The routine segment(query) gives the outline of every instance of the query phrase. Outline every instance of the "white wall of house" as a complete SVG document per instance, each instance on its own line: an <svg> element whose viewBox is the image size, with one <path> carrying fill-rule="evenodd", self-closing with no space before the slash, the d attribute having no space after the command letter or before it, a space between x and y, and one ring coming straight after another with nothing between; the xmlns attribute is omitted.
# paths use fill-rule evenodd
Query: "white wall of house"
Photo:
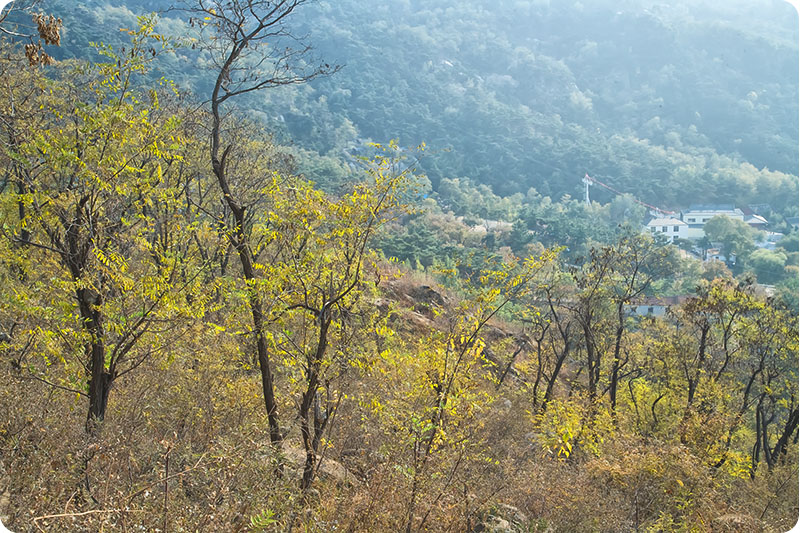
<svg viewBox="0 0 800 533"><path fill-rule="evenodd" d="M708 206L692 206L688 209L681 212L681 220L688 225L688 238L697 240L702 239L705 235L703 227L706 222L715 216L719 215L723 215L733 219L744 221L745 215L741 210L730 205L716 206L710 205Z"/></svg>
<svg viewBox="0 0 800 533"><path fill-rule="evenodd" d="M705 235L702 225L698 227L694 227L689 225L687 229L688 238L694 240L698 240L702 239Z"/></svg>
<svg viewBox="0 0 800 533"><path fill-rule="evenodd" d="M654 304L649 305L644 304L642 305L631 305L627 307L628 316L636 315L637 316L664 316L668 306L664 305Z"/></svg>
<svg viewBox="0 0 800 533"><path fill-rule="evenodd" d="M676 238L685 239L689 238L688 225L680 220L673 218L658 218L650 221L645 228L645 232L649 232L652 235L660 234L668 238L669 242L672 243Z"/></svg>

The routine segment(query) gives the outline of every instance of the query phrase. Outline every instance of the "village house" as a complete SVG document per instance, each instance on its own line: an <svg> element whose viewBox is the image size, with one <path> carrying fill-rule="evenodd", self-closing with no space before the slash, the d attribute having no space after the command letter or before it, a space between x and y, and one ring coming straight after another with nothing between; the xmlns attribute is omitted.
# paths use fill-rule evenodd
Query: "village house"
<svg viewBox="0 0 800 533"><path fill-rule="evenodd" d="M666 237L671 244L676 238L684 239L688 239L688 224L676 218L668 217L670 218L654 218L645 226L645 232L648 232L652 235L660 234Z"/></svg>
<svg viewBox="0 0 800 533"><path fill-rule="evenodd" d="M765 231L768 224L768 221L761 215L748 206L741 209L744 215L744 222L746 223L755 229L762 231Z"/></svg>
<svg viewBox="0 0 800 533"><path fill-rule="evenodd" d="M706 222L715 216L719 215L723 215L733 219L744 221L745 217L743 211L732 204L713 204L705 205L698 204L690 206L687 210L681 212L681 220L685 222L688 226L688 238L697 240L702 239L705 235L703 228Z"/></svg>
<svg viewBox="0 0 800 533"><path fill-rule="evenodd" d="M689 295L678 295L680 296L663 297L659 298L653 297L644 297L626 306L627 316L638 316L643 317L647 316L656 317L663 317L670 307L681 304L689 298Z"/></svg>
<svg viewBox="0 0 800 533"><path fill-rule="evenodd" d="M705 254L704 261L720 261L728 265L730 259L731 264L735 264L735 254L731 254L730 258L723 254L721 250L717 248L710 248L705 250Z"/></svg>

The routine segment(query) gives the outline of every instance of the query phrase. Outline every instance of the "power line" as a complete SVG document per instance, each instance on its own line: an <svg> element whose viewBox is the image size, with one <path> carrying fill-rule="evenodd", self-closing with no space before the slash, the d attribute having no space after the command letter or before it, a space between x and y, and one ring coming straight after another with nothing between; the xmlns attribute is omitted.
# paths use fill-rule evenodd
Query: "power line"
<svg viewBox="0 0 800 533"><path fill-rule="evenodd" d="M584 180L588 180L592 185L598 185L618 195L626 194L602 182L596 178L589 176L587 172L584 177ZM633 201L654 211L668 215L674 215L675 212L662 209L647 203L641 201L633 196Z"/></svg>

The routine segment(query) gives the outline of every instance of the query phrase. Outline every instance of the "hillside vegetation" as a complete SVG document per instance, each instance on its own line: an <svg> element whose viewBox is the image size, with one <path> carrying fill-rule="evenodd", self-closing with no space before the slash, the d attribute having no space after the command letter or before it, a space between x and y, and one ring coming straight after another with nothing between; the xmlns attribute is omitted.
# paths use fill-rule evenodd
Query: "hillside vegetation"
<svg viewBox="0 0 800 533"><path fill-rule="evenodd" d="M707 203L770 204L779 214L796 215L798 142L798 56L797 13L783 1L714 4L683 2L668 6L657 2L549 2L545 1L383 2L368 9L355 0L309 4L293 22L298 35L307 35L320 58L345 67L335 76L254 96L246 103L284 140L292 140L309 160L300 168L324 188L335 187L346 175L340 161L344 152L361 147L365 138L380 142L395 138L405 147L427 142L432 152L420 165L437 191L442 179L465 178L491 187L500 197L533 189L558 201L563 194L577 195L585 172L646 202L673 210L699 201ZM67 22L64 56L90 57L88 41L119 42L118 27L135 27L135 15L170 7L170 3L129 1L118 7L92 0L59 9ZM160 67L162 73L200 95L209 92L208 54L182 50ZM166 12L162 31L186 35L191 29L175 10ZM607 191L593 191L604 204L611 199Z"/></svg>
<svg viewBox="0 0 800 533"><path fill-rule="evenodd" d="M644 87L632 82L623 96L608 88L619 78L565 59L574 21L604 10L539 2L426 6L407 1L375 6L345 24L356 2L233 0L182 3L184 10L134 17L142 3L122 7L85 3L64 19L35 15L32 37L5 41L0 62L0 166L0 519L13 531L371 532L788 531L798 519L798 372L797 235L789 233L797 171L779 155L796 132L776 118L795 87L771 77L794 36L737 20L718 24L721 36L752 34L754 55L771 45L779 52L763 56L765 121L739 133L710 123L702 134L680 101L665 104L664 135L693 130L704 141L670 141L631 125L625 102ZM568 197L581 150L595 154L632 194L667 204L684 201L704 185L719 198L764 199L787 236L772 250L752 250L756 231L723 220L708 227L741 258L736 264L698 260L640 229L644 209L630 194L587 205ZM709 13L635 8L622 3L613 11L621 41L593 36L597 54L624 54L625 31L672 38L684 56L698 59L694 81L711 76L691 39L709 28ZM657 155L670 174L677 159L698 163L668 195L656 175L635 175ZM544 63L546 72L533 95L519 89L522 71ZM0 21L3 30L23 34L32 15L24 10ZM409 38L376 72L367 62ZM521 44L534 29L557 33L562 37ZM581 88L565 94L553 71ZM103 34L114 37L90 47L80 40ZM316 53L289 36L313 37ZM586 38L613 28L595 22ZM548 175L532 164L547 153ZM529 66L510 75L513 56ZM756 171L758 157L775 167ZM401 139L370 143L388 133Z"/></svg>

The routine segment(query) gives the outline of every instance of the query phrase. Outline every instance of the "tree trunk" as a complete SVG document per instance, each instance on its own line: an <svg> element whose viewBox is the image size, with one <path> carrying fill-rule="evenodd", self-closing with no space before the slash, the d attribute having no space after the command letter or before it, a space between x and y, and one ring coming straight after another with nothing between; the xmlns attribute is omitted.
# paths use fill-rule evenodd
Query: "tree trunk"
<svg viewBox="0 0 800 533"><path fill-rule="evenodd" d="M98 423L102 422L105 416L110 389L115 376L106 368L104 339L102 327L102 314L99 308L102 302L90 289L82 288L77 291L81 316L85 331L89 334L90 338L86 346L86 354L89 361L90 378L89 383L89 408L86 427L88 432L95 431Z"/></svg>
<svg viewBox="0 0 800 533"><path fill-rule="evenodd" d="M691 408L696 390L700 377L701 370L706 358L706 351L710 326L706 324L702 326L700 343L698 351L698 356L694 379L690 380L688 385L687 404L686 408L687 412Z"/></svg>
<svg viewBox="0 0 800 533"><path fill-rule="evenodd" d="M618 386L620 363L620 359L621 343L624 332L624 307L623 302L619 301L617 310L618 316L618 322L615 334L615 344L614 351L611 374L610 393L611 412L614 417L616 416L616 405Z"/></svg>
<svg viewBox="0 0 800 533"><path fill-rule="evenodd" d="M589 381L588 385L590 397L593 401L596 397L597 391L597 386L599 379L599 361L595 360L597 359L595 347L592 338L592 333L589 325L584 323L583 327L586 350L587 354L588 374Z"/></svg>
<svg viewBox="0 0 800 533"><path fill-rule="evenodd" d="M263 396L268 417L270 440L274 445L280 444L282 439L274 394L274 386L264 329L264 317L262 303L256 289L251 287L249 298L250 305L256 339L257 354L261 376ZM241 261L246 281L251 282L256 280L249 247L240 239L237 248Z"/></svg>
<svg viewBox="0 0 800 533"><path fill-rule="evenodd" d="M789 417L786 422L781 436L776 443L771 453L774 463L778 461L781 455L785 454L787 446L792 434L797 430L798 424L798 408L794 408L791 412Z"/></svg>
<svg viewBox="0 0 800 533"><path fill-rule="evenodd" d="M256 279L253 263L253 254L248 242L245 227L245 211L232 196L226 172L226 163L231 147L227 146L220 158L221 138L221 119L219 110L220 100L219 94L222 82L227 74L230 62L236 58L232 56L219 75L212 96L212 116L213 116L210 152L212 167L225 201L233 214L235 226L231 241L240 258L245 279L249 284ZM264 331L264 317L262 303L256 289L251 287L249 300L255 333L258 359L265 405L268 417L270 440L274 446L282 442L276 403L274 395L274 384Z"/></svg>
<svg viewBox="0 0 800 533"><path fill-rule="evenodd" d="M304 394L301 406L301 434L303 442L305 454L305 461L300 485L301 490L305 491L310 488L314 478L316 461L316 454L315 443L320 441L315 436L316 431L312 432L310 416L311 404L317 399L316 390L318 385L315 380L309 382L308 388Z"/></svg>
<svg viewBox="0 0 800 533"><path fill-rule="evenodd" d="M500 376L498 382L496 386L496 390L499 390L505 378L510 371L517 356L523 349L525 345L523 340L523 342L511 356L508 362ZM535 399L535 394L541 375L541 357L539 357L539 369L537 375L536 382L534 386L534 397ZM536 351L541 351L538 347Z"/></svg>
<svg viewBox="0 0 800 533"><path fill-rule="evenodd" d="M322 434L325 428L328 418L328 413L322 414L318 397L320 365L327 348L327 335L331 320L329 311L323 307L319 317L320 321L316 351L308 359L307 388L303 396L300 408L301 432L306 456L301 483L301 489L305 491L311 486L315 475L316 458ZM314 414L311 413L312 403L314 407ZM313 428L311 419L313 415Z"/></svg>
<svg viewBox="0 0 800 533"><path fill-rule="evenodd" d="M566 342L561 353L558 357L554 368L552 374L549 379L541 407L541 413L545 413L547 405L551 400L555 384L559 375L560 370L570 351L570 347L569 342Z"/></svg>
<svg viewBox="0 0 800 533"><path fill-rule="evenodd" d="M747 409L750 392L755 379L762 370L763 366L759 366L754 372L752 372L745 389L741 406L734 421L729 428L723 453L723 457L713 466L716 468L723 466L727 460L734 432L744 416Z"/></svg>
<svg viewBox="0 0 800 533"><path fill-rule="evenodd" d="M87 420L87 427L91 433L96 425L104 420L109 394L113 380L112 374L105 369L103 348L102 344L91 344L92 373L89 383L89 401L90 405Z"/></svg>
<svg viewBox="0 0 800 533"><path fill-rule="evenodd" d="M266 409L268 416L268 420L270 435L270 440L273 445L277 445L281 443L282 439L277 411L277 407L274 395L274 389L273 376L269 359L266 341L264 334L264 318L260 299L256 293L252 291L250 299L250 304L256 336L257 352L262 385L262 390Z"/></svg>

